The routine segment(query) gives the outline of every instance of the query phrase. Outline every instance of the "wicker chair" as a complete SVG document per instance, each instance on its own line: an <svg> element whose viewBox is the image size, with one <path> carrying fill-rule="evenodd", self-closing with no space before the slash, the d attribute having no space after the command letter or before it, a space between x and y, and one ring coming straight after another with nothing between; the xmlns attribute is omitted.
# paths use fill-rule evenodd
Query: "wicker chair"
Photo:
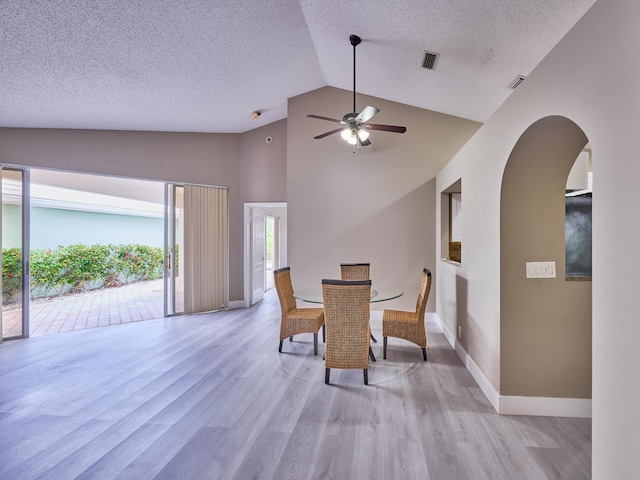
<svg viewBox="0 0 640 480"><path fill-rule="evenodd" d="M341 273L341 280L366 280L370 279L370 263L340 263ZM374 343L377 343L377 339L371 333L370 338ZM375 361L375 357L371 356L372 360Z"/></svg>
<svg viewBox="0 0 640 480"><path fill-rule="evenodd" d="M431 271L425 268L423 271L421 286L416 305L416 312L393 310L385 309L383 313L383 358L386 359L387 347L387 336L401 338L417 344L422 349L424 361L427 361L425 323L424 319L427 300L429 295L431 283Z"/></svg>
<svg viewBox="0 0 640 480"><path fill-rule="evenodd" d="M341 273L341 280L366 280L370 279L370 263L340 263Z"/></svg>
<svg viewBox="0 0 640 480"><path fill-rule="evenodd" d="M314 345L314 355L317 355L318 345L318 330L323 326L323 342L325 339L324 316L324 312L322 308L297 308L296 300L293 295L294 291L292 285L290 273L290 267L284 267L274 271L274 280L281 307L281 322L280 333L279 352L282 352L283 340L288 337L292 341L294 335L304 333L313 333Z"/></svg>
<svg viewBox="0 0 640 480"><path fill-rule="evenodd" d="M331 368L348 369L363 369L364 377L364 384L368 385L369 334L371 280L348 281L340 280L322 280L322 287L326 326L325 377L325 384L329 383Z"/></svg>

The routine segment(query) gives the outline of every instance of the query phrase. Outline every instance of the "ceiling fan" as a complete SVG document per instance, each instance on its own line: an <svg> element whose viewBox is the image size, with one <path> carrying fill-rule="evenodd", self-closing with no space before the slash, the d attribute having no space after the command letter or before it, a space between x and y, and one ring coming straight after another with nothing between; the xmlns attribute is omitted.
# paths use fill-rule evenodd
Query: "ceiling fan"
<svg viewBox="0 0 640 480"><path fill-rule="evenodd" d="M356 48L361 42L361 38L356 35L350 35L350 42L353 47L353 112L345 114L342 120L316 115L307 115L307 117L329 121L343 125L339 128L324 133L314 137L314 139L320 139L336 133L341 132L342 138L352 145L357 146L366 146L371 144L369 137L369 130L375 130L399 133L406 133L406 127L402 126L376 124L366 123L376 114L381 110L373 106L367 106L360 113L356 112Z"/></svg>

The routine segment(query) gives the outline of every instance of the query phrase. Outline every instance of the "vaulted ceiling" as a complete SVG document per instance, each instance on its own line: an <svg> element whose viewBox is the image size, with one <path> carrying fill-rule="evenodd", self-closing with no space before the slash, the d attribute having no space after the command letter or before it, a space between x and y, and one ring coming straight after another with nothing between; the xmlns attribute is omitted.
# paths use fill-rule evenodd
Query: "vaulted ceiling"
<svg viewBox="0 0 640 480"><path fill-rule="evenodd" d="M596 0L321 0L112 0L94 1L66 0L2 0L0 8L0 126L238 133L287 117L287 98L326 86L352 90L353 50L348 36L358 34L363 40L357 48L357 92L482 122L510 95L509 85L517 75L528 75ZM440 54L434 71L421 67L426 50ZM314 111L315 114L337 116L339 112ZM251 120L251 111L261 111L258 121Z"/></svg>

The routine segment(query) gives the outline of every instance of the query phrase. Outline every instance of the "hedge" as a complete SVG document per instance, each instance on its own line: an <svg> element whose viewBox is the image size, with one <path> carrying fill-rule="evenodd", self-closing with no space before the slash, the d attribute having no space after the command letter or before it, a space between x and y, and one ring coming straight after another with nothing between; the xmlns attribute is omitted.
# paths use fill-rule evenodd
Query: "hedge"
<svg viewBox="0 0 640 480"><path fill-rule="evenodd" d="M77 245L60 246L55 250L32 250L30 257L31 265L30 292L32 298L56 296L71 292L81 292L98 288L119 286L139 281L161 278L163 270L163 249L137 244L113 245ZM8 248L2 250L2 292L4 305L20 301L21 258L21 248Z"/></svg>

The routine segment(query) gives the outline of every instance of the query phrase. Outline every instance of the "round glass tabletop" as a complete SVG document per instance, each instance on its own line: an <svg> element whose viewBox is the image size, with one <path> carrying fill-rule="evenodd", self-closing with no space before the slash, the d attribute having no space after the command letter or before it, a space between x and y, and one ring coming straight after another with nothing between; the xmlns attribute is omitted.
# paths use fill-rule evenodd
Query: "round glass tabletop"
<svg viewBox="0 0 640 480"><path fill-rule="evenodd" d="M403 295L403 290L397 288L387 287L380 287L372 286L370 303L380 302L394 299ZM316 303L323 304L322 288L304 288L294 291L294 296L296 299L311 303Z"/></svg>

